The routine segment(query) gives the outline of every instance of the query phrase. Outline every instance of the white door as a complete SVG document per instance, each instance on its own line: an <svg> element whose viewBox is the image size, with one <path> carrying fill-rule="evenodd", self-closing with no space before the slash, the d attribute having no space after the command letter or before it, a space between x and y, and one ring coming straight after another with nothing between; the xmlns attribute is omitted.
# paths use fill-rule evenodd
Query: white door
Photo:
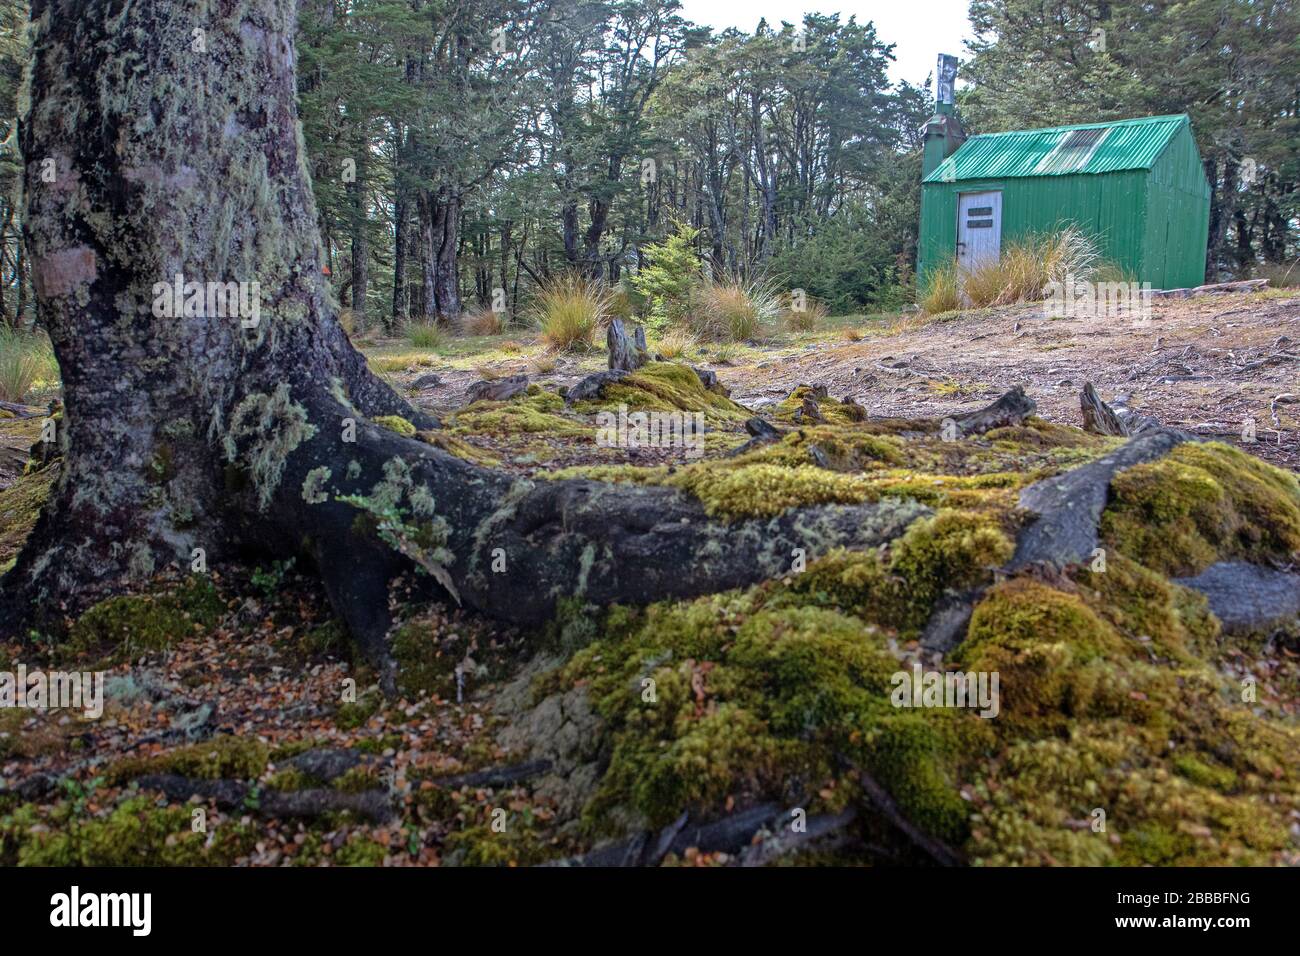
<svg viewBox="0 0 1300 956"><path fill-rule="evenodd" d="M997 261L1000 255L1002 196L1000 191L959 194L957 257L960 268L968 273L987 261Z"/></svg>

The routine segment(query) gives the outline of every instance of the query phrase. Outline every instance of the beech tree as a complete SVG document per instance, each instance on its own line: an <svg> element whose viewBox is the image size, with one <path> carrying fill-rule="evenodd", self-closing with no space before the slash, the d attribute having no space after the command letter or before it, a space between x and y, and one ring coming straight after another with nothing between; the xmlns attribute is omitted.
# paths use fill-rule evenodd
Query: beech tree
<svg viewBox="0 0 1300 956"><path fill-rule="evenodd" d="M673 489L617 486L581 480L535 482L482 468L374 421L398 415L436 443L438 424L375 377L344 334L325 277L316 210L295 107L295 0L135 0L35 0L30 104L21 121L27 233L35 285L63 375L64 411L57 430L64 461L58 482L23 553L1 584L4 626L53 628L96 598L171 566L200 574L247 554L304 557L317 569L334 606L367 656L385 667L390 584L402 574L426 583L430 593L507 620L544 622L562 598L635 602L719 591L785 572L796 548L810 559L836 545L869 546L894 537L923 509L911 502L795 509L775 518L726 524L709 519L698 501ZM159 308L179 282L182 308ZM54 182L40 176L43 160L55 161Z"/></svg>

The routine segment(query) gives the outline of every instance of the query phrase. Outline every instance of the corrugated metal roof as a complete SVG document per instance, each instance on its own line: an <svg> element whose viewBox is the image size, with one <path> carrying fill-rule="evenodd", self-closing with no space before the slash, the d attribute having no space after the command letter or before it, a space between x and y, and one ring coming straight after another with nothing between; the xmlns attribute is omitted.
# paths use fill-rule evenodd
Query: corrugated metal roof
<svg viewBox="0 0 1300 956"><path fill-rule="evenodd" d="M1152 167L1165 147L1178 131L1190 122L1186 114L1180 114L1059 127L977 135L969 139L925 178L924 182L952 182L964 180L1103 173Z"/></svg>

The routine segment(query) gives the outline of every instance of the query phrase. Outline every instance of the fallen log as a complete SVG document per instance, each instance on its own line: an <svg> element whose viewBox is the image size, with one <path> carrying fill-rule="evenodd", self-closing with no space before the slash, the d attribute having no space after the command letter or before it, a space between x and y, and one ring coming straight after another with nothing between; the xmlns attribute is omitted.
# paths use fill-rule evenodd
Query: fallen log
<svg viewBox="0 0 1300 956"><path fill-rule="evenodd" d="M505 401L526 390L529 384L529 378L525 373L500 379L490 380L484 380L473 384L466 390L464 404L468 405L481 400L498 401Z"/></svg>
<svg viewBox="0 0 1300 956"><path fill-rule="evenodd" d="M963 435L982 434L993 429L1018 425L1037 411L1036 403L1027 396L1022 386L1017 385L988 406L974 411L950 416Z"/></svg>
<svg viewBox="0 0 1300 956"><path fill-rule="evenodd" d="M431 779L431 783L440 788L450 790L469 788L495 788L512 786L522 781L546 772L552 768L551 760L542 759L463 774Z"/></svg>
<svg viewBox="0 0 1300 956"><path fill-rule="evenodd" d="M195 797L213 804L223 810L242 810L266 817L311 819L327 813L349 811L377 823L387 822L397 814L387 792L380 790L350 792L328 789L309 789L297 791L273 791L257 790L251 785L231 780L200 780L173 774L156 774L139 777L136 781L140 788L160 791L172 800L183 802Z"/></svg>

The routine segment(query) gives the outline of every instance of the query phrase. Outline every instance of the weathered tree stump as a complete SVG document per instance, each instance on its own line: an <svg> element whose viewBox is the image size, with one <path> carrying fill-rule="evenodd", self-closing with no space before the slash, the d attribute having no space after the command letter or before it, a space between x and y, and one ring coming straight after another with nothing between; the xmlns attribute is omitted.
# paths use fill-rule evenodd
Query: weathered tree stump
<svg viewBox="0 0 1300 956"><path fill-rule="evenodd" d="M1080 394L1080 401L1084 429L1095 434L1110 436L1127 437L1129 433L1128 427L1108 404L1102 400L1091 382L1086 382Z"/></svg>
<svg viewBox="0 0 1300 956"><path fill-rule="evenodd" d="M610 321L607 333L607 344L609 355L609 369L630 372L642 367L649 360L644 331L640 326L635 329L634 337L629 337L621 319L615 318Z"/></svg>

